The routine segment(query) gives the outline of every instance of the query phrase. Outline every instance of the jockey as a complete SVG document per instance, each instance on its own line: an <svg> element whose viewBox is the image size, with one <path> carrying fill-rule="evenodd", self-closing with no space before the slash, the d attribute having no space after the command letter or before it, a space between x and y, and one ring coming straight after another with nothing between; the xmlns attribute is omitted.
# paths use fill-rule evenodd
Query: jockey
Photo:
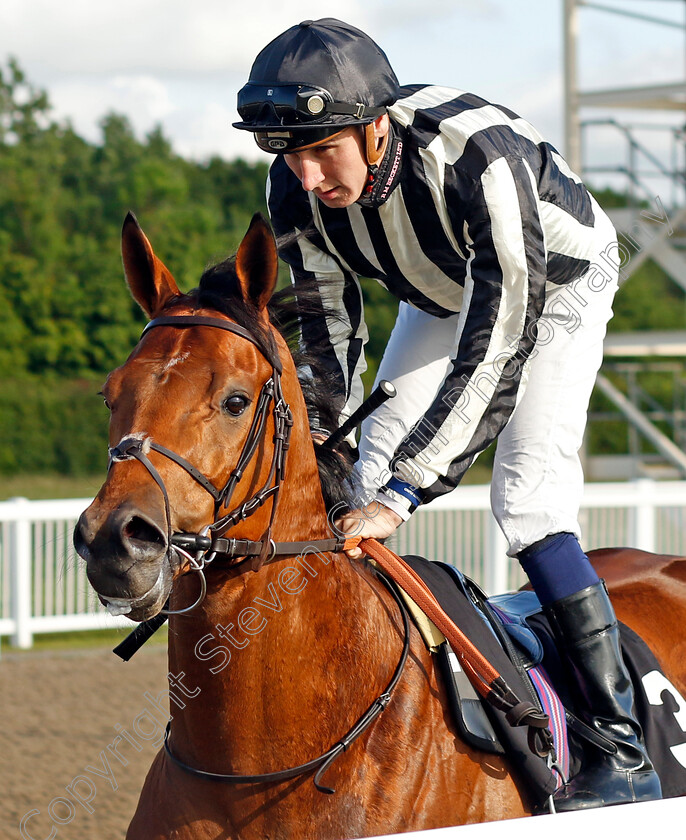
<svg viewBox="0 0 686 840"><path fill-rule="evenodd" d="M363 423L356 469L362 491L358 508L337 521L340 531L385 539L420 505L454 489L479 453L497 438L491 497L494 514L541 602L578 683L586 721L617 748L614 753L600 752L554 797L558 811L661 798L661 789L632 710L633 690L620 652L617 622L605 588L581 547L578 512L584 483L579 453L617 279L619 261L615 232L610 221L558 152L519 115L464 91L430 85L401 86L383 51L363 31L330 18L293 25L258 54L246 85L238 93L239 128L253 132L259 148L275 155L267 183L270 215L296 288L318 288L322 305L321 322L303 333L304 343L326 340L325 362L345 393L344 418L361 402L366 333L359 277L374 278L400 301L398 316L377 375L393 382L398 393Z"/></svg>

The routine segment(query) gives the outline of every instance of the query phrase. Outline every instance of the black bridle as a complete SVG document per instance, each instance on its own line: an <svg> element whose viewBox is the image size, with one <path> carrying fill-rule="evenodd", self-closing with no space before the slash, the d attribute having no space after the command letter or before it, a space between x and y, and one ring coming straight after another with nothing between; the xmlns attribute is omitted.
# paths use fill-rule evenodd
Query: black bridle
<svg viewBox="0 0 686 840"><path fill-rule="evenodd" d="M344 539L325 539L294 542L274 542L271 536L279 492L285 473L285 463L293 421L291 411L283 396L281 385L282 365L277 353L272 352L248 330L231 321L203 316L181 315L159 317L149 322L142 334L161 326L180 328L204 326L227 330L252 342L271 364L272 373L261 389L248 435L236 464L223 488L218 488L201 472L181 456L143 435L128 435L110 450L110 464L129 459L138 460L148 471L163 495L167 530L167 558L171 565L171 551L178 551L189 560L190 570L200 574L201 594L194 604L181 610L163 610L152 619L143 622L114 651L126 660L163 624L168 615L186 613L198 606L205 597L207 585L204 570L217 556L246 559L251 556L259 559L255 568L280 556L295 556L310 548L325 552L340 552L346 543ZM401 677L410 650L410 630L408 613L394 582L381 573L377 573L399 607L403 623L403 645L400 659L386 688L348 732L325 753L317 758L293 768L258 775L218 774L192 767L173 754L169 745L170 723L165 731L164 748L169 758L184 771L205 779L237 784L282 782L315 770L314 783L320 792L334 794L334 790L320 783L320 778L337 757L372 724L388 705L393 691ZM148 457L148 451L157 452L181 467L214 498L214 521L208 528L209 534L172 533L170 502L163 479ZM271 406L274 423L274 448L269 473L263 487L237 507L220 517L220 510L229 506L234 492L264 435ZM225 538L226 532L260 508L268 499L272 499L272 508L267 529L261 541Z"/></svg>
<svg viewBox="0 0 686 840"><path fill-rule="evenodd" d="M204 570L217 556L242 562L254 557L253 570L279 556L294 556L310 548L325 552L341 551L345 545L345 538L335 538L294 542L274 542L271 536L280 488L285 474L285 464L293 421L290 407L284 398L281 385L282 364L277 352L244 327L232 321L200 315L160 316L149 322L143 332L142 337L151 329L158 327L186 328L202 326L221 329L237 335L253 343L271 364L272 373L261 388L249 432L236 464L223 487L218 487L186 459L144 434L129 434L109 450L109 468L116 462L134 459L142 464L158 486L163 496L167 534L167 559L171 567L173 551L177 552L188 561L190 571L200 574L201 593L193 604L180 610L161 610L163 616L190 612L202 602L206 593ZM147 455L151 451L157 452L178 465L212 496L214 503L213 521L202 534L173 533L168 493L162 477ZM264 435L271 406L274 425L273 452L269 473L262 487L240 505L221 516L220 509L229 507L234 492ZM231 528L257 511L269 498L273 501L267 531L259 541L230 538L224 536ZM118 655L129 658L161 624L153 618L148 625L117 649Z"/></svg>

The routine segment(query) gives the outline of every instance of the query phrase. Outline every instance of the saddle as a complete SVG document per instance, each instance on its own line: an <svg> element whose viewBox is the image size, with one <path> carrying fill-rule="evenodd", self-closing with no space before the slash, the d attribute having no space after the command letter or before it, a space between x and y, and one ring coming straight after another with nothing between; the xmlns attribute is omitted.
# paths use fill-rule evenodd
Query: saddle
<svg viewBox="0 0 686 840"><path fill-rule="evenodd" d="M477 750L507 756L513 763L518 778L531 797L534 808L541 808L554 790L578 772L589 749L604 749L602 739L576 716L575 689L569 678L537 596L531 591L514 592L488 598L478 585L452 566L411 555L402 558L424 581L447 614L503 675L518 694L533 700L541 711L548 715L554 744L554 761L541 759L529 750L522 732L508 723L504 715L483 700L475 690L446 639L410 599L406 599L410 613L435 659L449 700L453 722L462 739ZM656 702L656 685L669 685L655 657L643 640L628 627L620 623L620 633L624 658L634 685L636 713L643 729L649 755L661 780L665 797L686 795L686 736L674 716L681 708L678 695L670 702Z"/></svg>

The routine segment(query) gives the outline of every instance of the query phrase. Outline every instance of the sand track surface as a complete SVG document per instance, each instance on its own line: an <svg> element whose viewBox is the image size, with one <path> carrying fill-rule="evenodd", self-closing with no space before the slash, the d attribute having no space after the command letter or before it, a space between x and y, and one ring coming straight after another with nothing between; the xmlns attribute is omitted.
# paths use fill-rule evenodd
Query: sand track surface
<svg viewBox="0 0 686 840"><path fill-rule="evenodd" d="M166 645L141 649L129 662L123 663L109 648L46 653L38 652L16 653L3 648L0 658L0 839L44 840L52 835L55 840L122 840L136 806L138 795L164 729L164 717L149 697L158 699L164 710L168 710Z"/></svg>

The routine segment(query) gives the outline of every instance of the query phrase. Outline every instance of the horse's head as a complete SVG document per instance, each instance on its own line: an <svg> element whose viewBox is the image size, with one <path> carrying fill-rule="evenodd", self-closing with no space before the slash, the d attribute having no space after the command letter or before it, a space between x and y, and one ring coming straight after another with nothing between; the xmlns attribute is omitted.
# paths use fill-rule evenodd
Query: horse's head
<svg viewBox="0 0 686 840"><path fill-rule="evenodd" d="M269 531L276 502L271 489L283 464L272 454L278 447L279 415L288 426L288 407L281 398L280 356L289 357L282 340L270 327L266 307L277 279L277 253L272 233L262 217L255 216L230 268L215 274L194 294L182 296L169 270L160 262L134 217L129 214L123 226L122 251L126 278L133 297L152 320L129 359L109 376L102 392L110 411L110 464L107 479L93 503L82 515L75 530L75 547L86 563L89 580L104 603L138 621L156 614L167 600L174 578L188 567L189 558L169 543L173 533L202 534L217 518L239 511L229 522L231 537L255 539ZM207 301L220 299L227 303L221 310Z"/></svg>

